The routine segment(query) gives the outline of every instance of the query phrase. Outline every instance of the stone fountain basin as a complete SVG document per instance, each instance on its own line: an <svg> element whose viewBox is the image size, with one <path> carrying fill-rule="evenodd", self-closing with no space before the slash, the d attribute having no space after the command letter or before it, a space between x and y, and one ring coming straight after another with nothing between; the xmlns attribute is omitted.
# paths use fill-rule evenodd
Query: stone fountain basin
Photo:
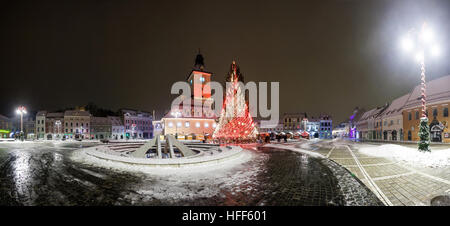
<svg viewBox="0 0 450 226"><path fill-rule="evenodd" d="M151 158L138 158L130 156L126 156L118 155L111 154L106 151L106 146L97 146L84 149L87 154L94 157L105 160L130 164L136 165L140 165L160 167L175 167L196 166L200 165L209 164L219 163L235 158L239 157L242 153L242 148L237 146L229 146L219 147L222 152L211 155L207 152L194 150L200 152L195 155L190 157L172 158L163 159Z"/></svg>

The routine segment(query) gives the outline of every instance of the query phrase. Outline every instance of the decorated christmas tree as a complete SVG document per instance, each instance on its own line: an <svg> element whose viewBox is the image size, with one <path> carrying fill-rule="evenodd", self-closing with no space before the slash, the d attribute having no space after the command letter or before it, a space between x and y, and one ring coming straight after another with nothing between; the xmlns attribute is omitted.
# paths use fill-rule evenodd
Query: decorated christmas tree
<svg viewBox="0 0 450 226"><path fill-rule="evenodd" d="M418 148L420 151L429 152L430 152L429 146L430 142L430 134L428 122L428 118L426 117L422 117L420 120L419 130L418 135L420 139L418 144Z"/></svg>
<svg viewBox="0 0 450 226"><path fill-rule="evenodd" d="M233 61L231 65L227 81L231 84L227 88L223 106L218 123L213 134L213 139L217 139L222 143L239 143L256 141L258 133L254 122L249 110L243 91L239 85L239 82L242 76L236 63Z"/></svg>

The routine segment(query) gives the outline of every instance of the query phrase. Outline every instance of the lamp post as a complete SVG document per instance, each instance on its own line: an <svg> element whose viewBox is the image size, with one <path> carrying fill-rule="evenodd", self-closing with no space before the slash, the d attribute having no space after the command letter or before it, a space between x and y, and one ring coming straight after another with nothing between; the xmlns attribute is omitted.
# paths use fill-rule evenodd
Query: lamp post
<svg viewBox="0 0 450 226"><path fill-rule="evenodd" d="M171 115L175 117L176 118L178 118L181 114L181 112L177 111L173 111L175 112L171 112ZM176 130L176 134L174 135L176 135L176 139L178 139L177 128L178 128L178 124L176 121L175 126Z"/></svg>
<svg viewBox="0 0 450 226"><path fill-rule="evenodd" d="M60 131L61 121L59 120L58 119L55 123L55 124L57 128L57 137L60 138L59 136L61 132Z"/></svg>
<svg viewBox="0 0 450 226"><path fill-rule="evenodd" d="M430 141L430 133L428 124L428 120L426 110L426 94L425 71L425 56L429 53L434 56L439 55L439 49L437 45L433 43L434 39L432 30L428 27L426 23L424 23L419 31L413 29L409 31L407 36L402 39L402 45L403 49L407 52L416 51L415 58L420 63L421 73L421 114L419 130L418 134L420 138L418 143L418 147L419 151L430 151L429 145Z"/></svg>
<svg viewBox="0 0 450 226"><path fill-rule="evenodd" d="M19 106L16 111L16 113L20 115L21 125L20 135L20 139L23 141L24 140L23 137L23 114L26 114L27 112L25 107L23 106Z"/></svg>

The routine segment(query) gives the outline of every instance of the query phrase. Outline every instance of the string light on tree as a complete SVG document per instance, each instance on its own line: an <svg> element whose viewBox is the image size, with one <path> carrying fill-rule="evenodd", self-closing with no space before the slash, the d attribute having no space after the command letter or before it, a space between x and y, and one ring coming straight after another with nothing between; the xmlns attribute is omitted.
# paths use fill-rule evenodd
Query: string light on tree
<svg viewBox="0 0 450 226"><path fill-rule="evenodd" d="M246 142L251 142L256 140L258 133L246 102L244 93L242 91L239 85L240 78L243 76L240 75L239 68L234 60L231 65L229 76L229 82L231 82L231 86L227 89L225 99L223 103L223 106L218 123L213 134L213 138L223 142L231 142L235 143Z"/></svg>

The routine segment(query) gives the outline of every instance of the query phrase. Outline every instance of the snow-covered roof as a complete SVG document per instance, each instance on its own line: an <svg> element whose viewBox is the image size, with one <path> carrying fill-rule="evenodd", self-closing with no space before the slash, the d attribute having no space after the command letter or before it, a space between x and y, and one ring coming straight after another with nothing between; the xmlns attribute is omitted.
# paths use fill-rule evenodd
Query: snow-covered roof
<svg viewBox="0 0 450 226"><path fill-rule="evenodd" d="M402 96L396 99L394 99L387 109L379 116L383 117L388 117L392 116L401 115L402 114L402 110L411 93L409 93L407 94Z"/></svg>
<svg viewBox="0 0 450 226"><path fill-rule="evenodd" d="M48 118L62 118L64 117L64 113L60 112L49 112L51 113L47 113L46 116Z"/></svg>
<svg viewBox="0 0 450 226"><path fill-rule="evenodd" d="M91 115L88 111L72 110L67 110L66 112L65 110L64 116L91 116Z"/></svg>
<svg viewBox="0 0 450 226"><path fill-rule="evenodd" d="M9 121L11 120L7 117L6 116L0 115L0 120L5 121Z"/></svg>
<svg viewBox="0 0 450 226"><path fill-rule="evenodd" d="M36 115L37 116L45 116L47 112L48 111L38 111Z"/></svg>
<svg viewBox="0 0 450 226"><path fill-rule="evenodd" d="M372 109L368 111L365 112L362 116L359 121L361 122L364 121L368 120L373 114L377 109L378 108L373 108L375 109Z"/></svg>
<svg viewBox="0 0 450 226"><path fill-rule="evenodd" d="M108 116L108 118L111 122L111 125L114 126L123 126L123 123L121 118L116 116Z"/></svg>
<svg viewBox="0 0 450 226"><path fill-rule="evenodd" d="M91 125L110 125L111 123L110 119L107 117L91 117Z"/></svg>
<svg viewBox="0 0 450 226"><path fill-rule="evenodd" d="M426 82L426 98L427 104L431 104L445 100L450 99L450 74L437 79ZM416 107L421 105L421 85L417 85L413 90L404 107L405 109L412 108Z"/></svg>

